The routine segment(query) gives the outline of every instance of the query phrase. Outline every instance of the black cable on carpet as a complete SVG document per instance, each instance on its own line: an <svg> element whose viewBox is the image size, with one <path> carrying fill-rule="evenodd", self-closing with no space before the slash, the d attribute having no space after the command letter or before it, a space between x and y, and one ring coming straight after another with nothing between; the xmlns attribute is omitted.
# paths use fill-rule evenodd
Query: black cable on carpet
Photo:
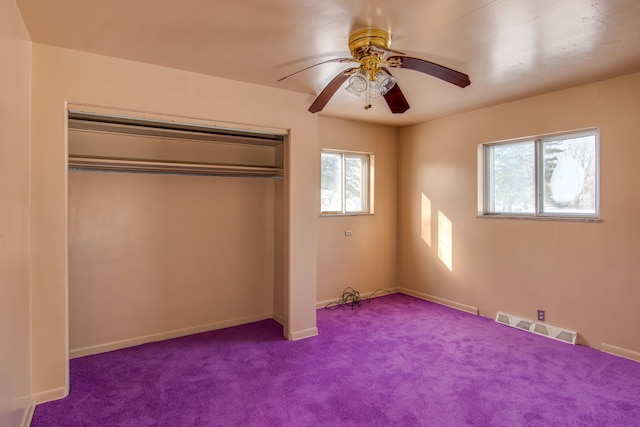
<svg viewBox="0 0 640 427"><path fill-rule="evenodd" d="M331 302L325 305L325 309L335 308L339 308L345 306L350 306L352 310L356 305L360 306L363 299L361 297L359 292L355 290L351 287L347 287L343 292L341 298L336 302ZM365 299L369 304L371 299L376 293L380 291L389 293L391 292L381 289L377 289Z"/></svg>

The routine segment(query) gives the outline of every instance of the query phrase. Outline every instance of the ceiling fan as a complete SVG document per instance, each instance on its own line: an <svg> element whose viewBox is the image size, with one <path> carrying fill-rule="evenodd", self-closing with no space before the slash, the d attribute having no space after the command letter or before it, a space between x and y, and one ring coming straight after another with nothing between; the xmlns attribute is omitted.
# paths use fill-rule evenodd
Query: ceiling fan
<svg viewBox="0 0 640 427"><path fill-rule="evenodd" d="M313 113L321 111L344 82L348 80L347 91L358 96L365 96L365 109L371 108L370 98L383 96L392 113L405 113L410 107L395 78L391 74L388 68L401 68L415 70L438 78L463 88L470 84L469 76L453 69L421 59L404 55L403 53L390 48L391 37L388 31L369 27L352 32L349 37L349 47L352 57L336 58L321 62L297 71L278 80L280 81L319 65L332 62L351 63L359 64L336 75L322 91L311 105L309 111Z"/></svg>

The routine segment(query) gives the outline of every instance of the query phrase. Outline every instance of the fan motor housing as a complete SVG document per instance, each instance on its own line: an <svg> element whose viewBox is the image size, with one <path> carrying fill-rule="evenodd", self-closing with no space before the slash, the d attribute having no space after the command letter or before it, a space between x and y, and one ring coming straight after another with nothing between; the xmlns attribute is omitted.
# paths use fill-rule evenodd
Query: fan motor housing
<svg viewBox="0 0 640 427"><path fill-rule="evenodd" d="M358 30L351 33L349 37L349 48L352 55L356 60L359 60L366 55L365 47L372 45L383 48L390 48L391 41L391 37L390 33L384 30L370 27Z"/></svg>

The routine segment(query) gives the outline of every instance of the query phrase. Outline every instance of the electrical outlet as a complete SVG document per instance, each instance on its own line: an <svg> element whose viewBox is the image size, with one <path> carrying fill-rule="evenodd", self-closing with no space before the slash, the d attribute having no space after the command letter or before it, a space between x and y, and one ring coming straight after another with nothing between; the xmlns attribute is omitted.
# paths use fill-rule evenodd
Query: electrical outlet
<svg viewBox="0 0 640 427"><path fill-rule="evenodd" d="M347 236L351 236L353 232L352 229L346 229L344 233L346 237Z"/></svg>
<svg viewBox="0 0 640 427"><path fill-rule="evenodd" d="M537 320L541 321L545 321L545 310L538 309L537 312Z"/></svg>

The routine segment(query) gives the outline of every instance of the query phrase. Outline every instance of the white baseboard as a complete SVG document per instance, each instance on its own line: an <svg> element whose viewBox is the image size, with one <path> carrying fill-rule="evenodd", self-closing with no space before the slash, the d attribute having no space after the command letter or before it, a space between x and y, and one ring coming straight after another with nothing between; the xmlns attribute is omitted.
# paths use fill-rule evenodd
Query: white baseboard
<svg viewBox="0 0 640 427"><path fill-rule="evenodd" d="M0 403L0 426L6 426L29 427L32 419L35 408L35 405L32 394L9 398L1 402ZM10 392L15 390L9 389Z"/></svg>
<svg viewBox="0 0 640 427"><path fill-rule="evenodd" d="M277 313L273 313L273 319L277 322L282 325L284 325L284 316L281 314Z"/></svg>
<svg viewBox="0 0 640 427"><path fill-rule="evenodd" d="M293 331L288 334L287 338L292 341L294 341L312 337L318 335L318 328L316 327L312 327L314 328L309 328L304 330L298 331Z"/></svg>
<svg viewBox="0 0 640 427"><path fill-rule="evenodd" d="M617 356L640 362L640 352L638 352L620 347L604 343L601 343L601 351Z"/></svg>
<svg viewBox="0 0 640 427"><path fill-rule="evenodd" d="M68 352L71 359L125 348L184 336L226 328L259 321L274 318L274 313L257 315L217 322L176 330L127 339L106 343L90 346L72 349Z"/></svg>
<svg viewBox="0 0 640 427"><path fill-rule="evenodd" d="M32 396L29 400L29 403L25 411L22 421L21 426L24 427L29 427L31 424L33 417L33 416L35 409L35 404Z"/></svg>
<svg viewBox="0 0 640 427"><path fill-rule="evenodd" d="M69 393L69 387L60 387L58 388L52 389L39 392L33 394L33 402L35 405L48 402L50 401L57 400L67 397Z"/></svg>
<svg viewBox="0 0 640 427"><path fill-rule="evenodd" d="M401 293L418 298L439 304L456 309L476 315L480 312L478 308L454 301L439 297L434 296L420 292L404 288L400 288L397 290Z"/></svg>

